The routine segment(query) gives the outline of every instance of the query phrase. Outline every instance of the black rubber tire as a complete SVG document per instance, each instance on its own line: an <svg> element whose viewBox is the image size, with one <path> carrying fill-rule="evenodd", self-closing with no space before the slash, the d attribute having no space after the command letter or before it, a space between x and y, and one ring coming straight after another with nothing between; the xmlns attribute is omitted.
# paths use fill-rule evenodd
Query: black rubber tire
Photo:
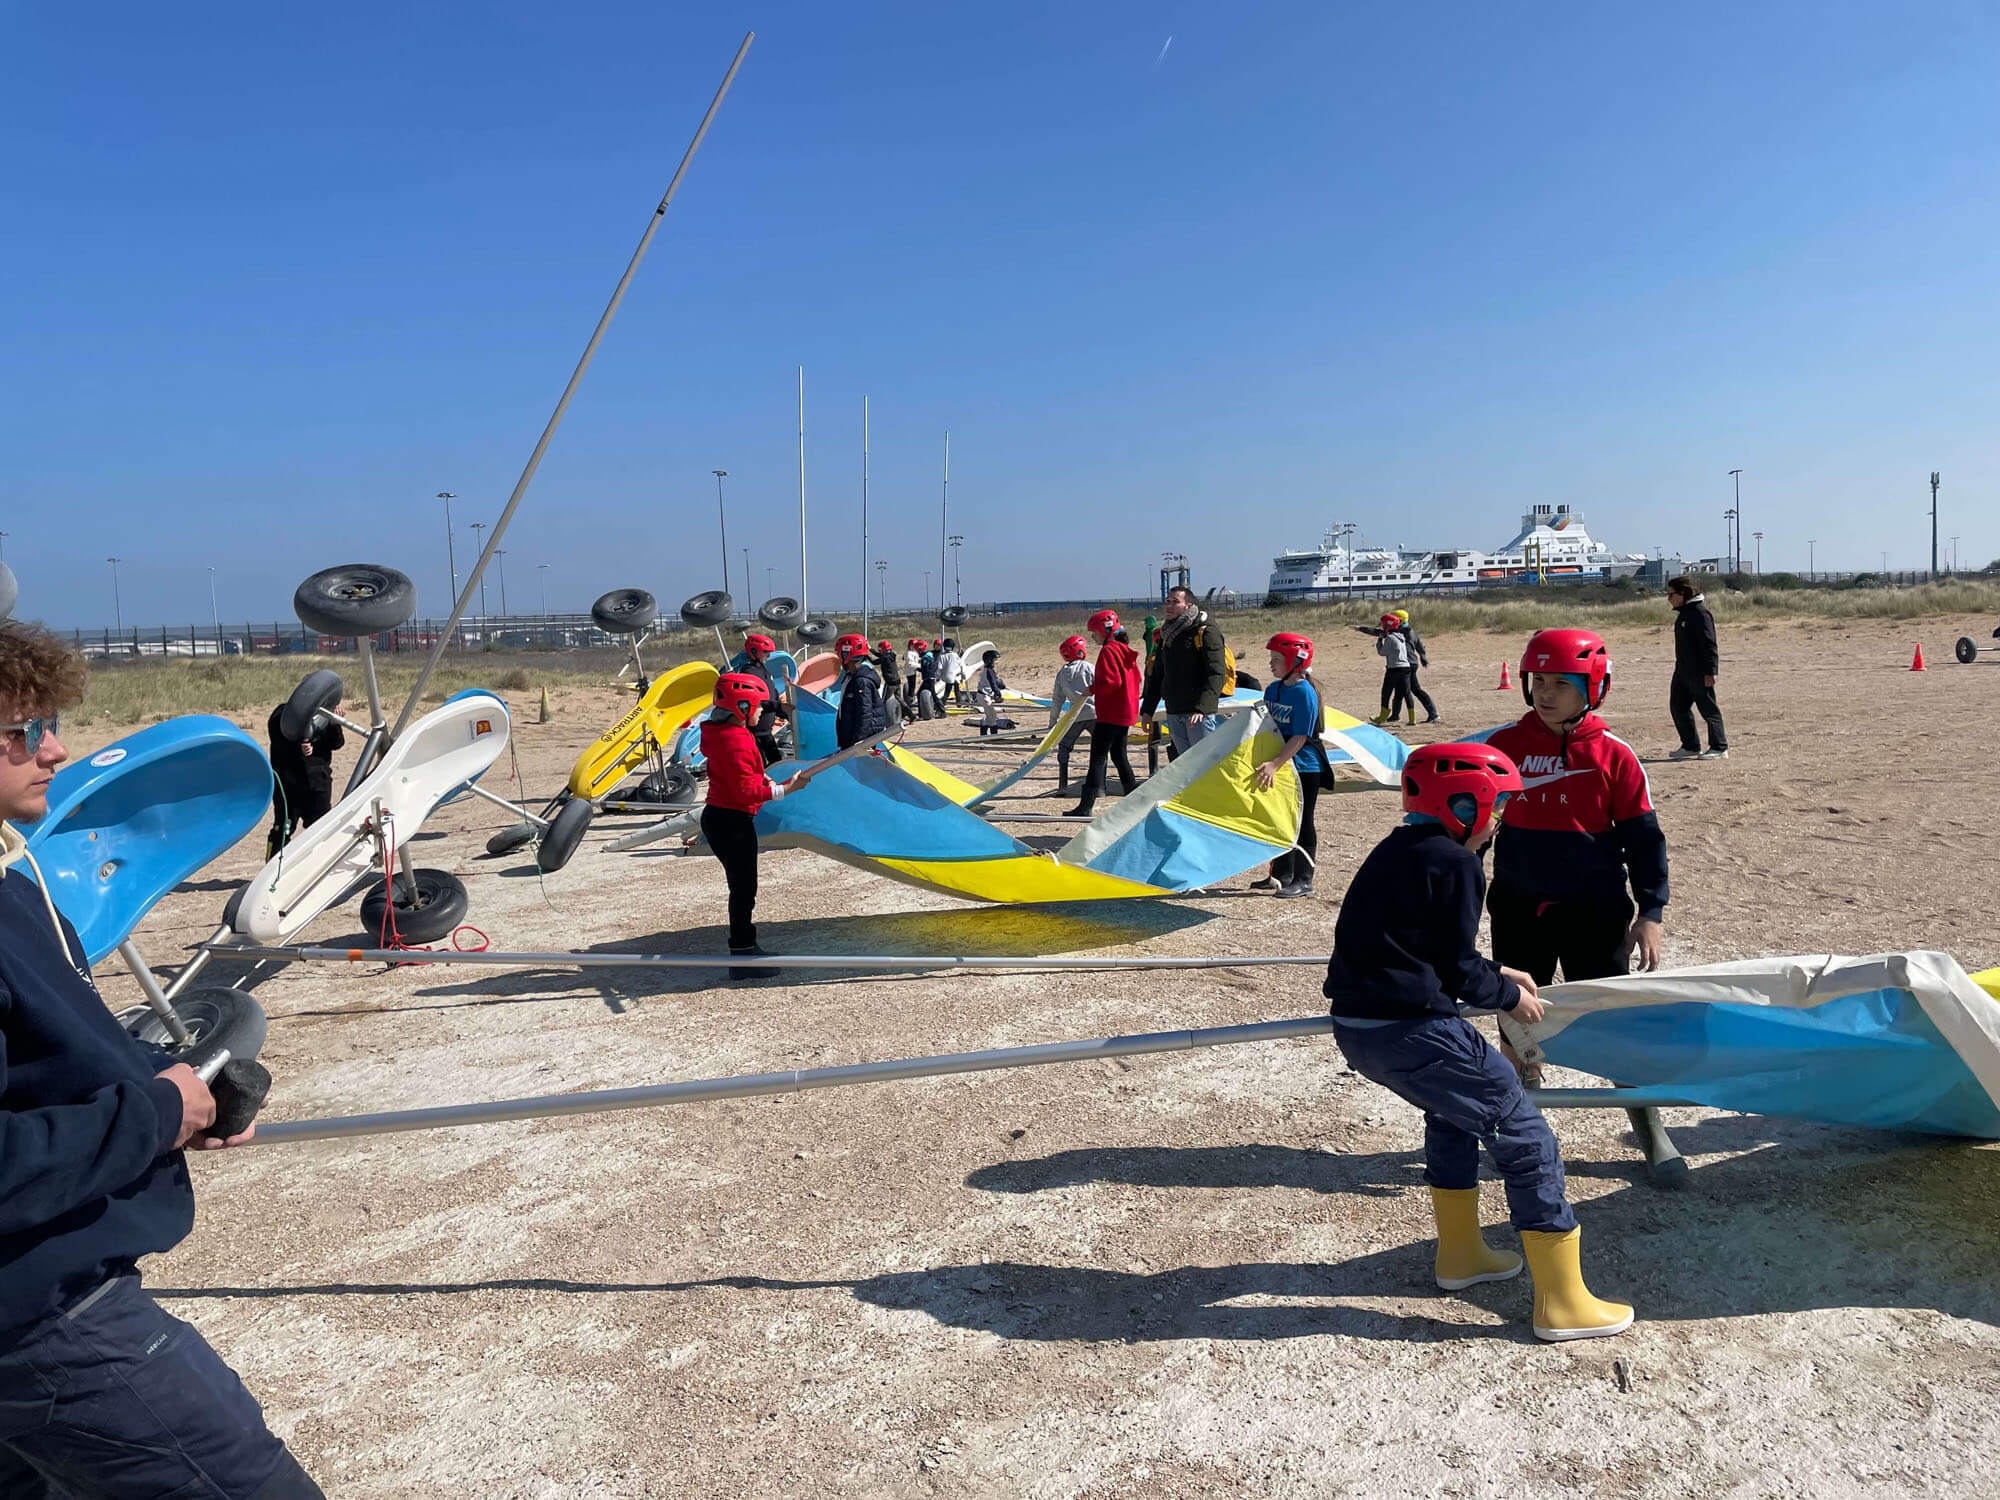
<svg viewBox="0 0 2000 1500"><path fill-rule="evenodd" d="M610 590L593 603L590 611L593 622L599 629L614 635L638 634L652 624L658 616L658 606L654 596L645 590L634 588Z"/></svg>
<svg viewBox="0 0 2000 1500"><path fill-rule="evenodd" d="M1256 674L1244 671L1239 668L1236 674L1236 687L1254 690L1260 690L1264 684Z"/></svg>
<svg viewBox="0 0 2000 1500"><path fill-rule="evenodd" d="M647 777L647 784L657 800L670 805L684 805L693 802L697 790L695 776L685 766L669 765L666 770Z"/></svg>
<svg viewBox="0 0 2000 1500"><path fill-rule="evenodd" d="M824 618L814 618L806 621L797 627L794 633L799 642L815 646L829 646L842 633L836 621Z"/></svg>
<svg viewBox="0 0 2000 1500"><path fill-rule="evenodd" d="M1976 642L1970 637L1959 637L1955 644L1955 653L1957 661L1962 664L1971 664L1976 660L1979 649Z"/></svg>
<svg viewBox="0 0 2000 1500"><path fill-rule="evenodd" d="M307 628L323 634L352 638L373 635L402 626L417 612L417 590L409 577L396 569L374 564L349 564L322 570L300 584L294 595L294 613Z"/></svg>
<svg viewBox="0 0 2000 1500"><path fill-rule="evenodd" d="M170 1051L177 1061L199 1069L225 1048L232 1058L254 1058L264 1043L267 1031L266 1017L253 997L242 990L218 986L197 986L172 1001L176 1013L193 1037L185 1047L174 1044L163 1020L149 1007L138 1013L129 1013L128 1030L137 1040Z"/></svg>
<svg viewBox="0 0 2000 1500"><path fill-rule="evenodd" d="M315 726L314 721L322 712L339 707L344 693L344 684L338 674L330 669L317 669L304 677L295 688L280 711L279 728L284 737L296 744L309 738Z"/></svg>
<svg viewBox="0 0 2000 1500"><path fill-rule="evenodd" d="M711 591L693 596L684 602L680 609L680 616L684 623L697 627L715 626L727 623L734 615L734 602L731 595L723 591Z"/></svg>
<svg viewBox="0 0 2000 1500"><path fill-rule="evenodd" d="M949 627L954 627L964 624L969 617L969 613L963 606L956 605L943 608L939 613L939 619L942 625Z"/></svg>
<svg viewBox="0 0 2000 1500"><path fill-rule="evenodd" d="M778 596L764 602L758 609L758 617L762 623L774 629L783 630L795 629L804 623L806 617L800 601L789 596Z"/></svg>
<svg viewBox="0 0 2000 1500"><path fill-rule="evenodd" d="M395 934L406 943L434 942L447 936L466 919L470 896L463 882L451 873L434 869L417 868L408 872L417 887L417 904L413 906L403 904L401 874L396 878L398 900L395 909ZM373 886L360 902L360 918L371 939L381 935L388 901L386 881Z"/></svg>
<svg viewBox="0 0 2000 1500"><path fill-rule="evenodd" d="M522 848L533 842L539 832L534 825L523 822L498 831L490 837L485 846L489 855L502 856Z"/></svg>
<svg viewBox="0 0 2000 1500"><path fill-rule="evenodd" d="M538 868L545 873L552 873L563 869L574 855L595 815L595 807L587 799L571 796L565 799L541 839L536 858Z"/></svg>
<svg viewBox="0 0 2000 1500"><path fill-rule="evenodd" d="M8 620L18 599L18 585L14 574L8 566L0 561L0 621Z"/></svg>

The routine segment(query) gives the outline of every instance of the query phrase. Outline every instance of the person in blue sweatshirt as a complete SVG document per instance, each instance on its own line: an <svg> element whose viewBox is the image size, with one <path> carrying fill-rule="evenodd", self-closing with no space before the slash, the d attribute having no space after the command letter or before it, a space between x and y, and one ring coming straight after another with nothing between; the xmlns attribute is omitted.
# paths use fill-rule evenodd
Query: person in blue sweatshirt
<svg viewBox="0 0 2000 1500"><path fill-rule="evenodd" d="M1480 955L1475 941L1487 887L1480 857L1508 800L1522 790L1521 773L1504 753L1486 744L1439 743L1414 749L1403 770L1404 821L1362 862L1342 903L1324 987L1338 1047L1355 1071L1395 1093L1424 1113L1426 1171L1438 1233L1433 1276L1447 1291L1513 1278L1522 1268L1522 1258L1486 1245L1478 1223L1478 1152L1483 1144L1505 1182L1506 1197L1534 1279L1533 1330L1549 1341L1613 1336L1631 1326L1633 1309L1593 1298L1580 1275L1580 1230L1565 1196L1565 1176L1557 1141L1510 1065L1458 1011L1508 1013L1531 1026L1544 1011L1534 979Z"/></svg>
<svg viewBox="0 0 2000 1500"><path fill-rule="evenodd" d="M166 1314L142 1288L137 1262L176 1245L193 1227L195 1204L184 1150L242 1145L255 1128L223 1142L205 1134L217 1115L214 1097L191 1068L127 1035L95 989L76 930L54 907L15 822L32 823L46 813L49 781L68 755L58 737L58 714L83 699L84 665L59 639L33 625L0 624L0 1497L205 1497L215 1500L320 1500L322 1493L265 1423L257 1402L196 1329Z"/></svg>

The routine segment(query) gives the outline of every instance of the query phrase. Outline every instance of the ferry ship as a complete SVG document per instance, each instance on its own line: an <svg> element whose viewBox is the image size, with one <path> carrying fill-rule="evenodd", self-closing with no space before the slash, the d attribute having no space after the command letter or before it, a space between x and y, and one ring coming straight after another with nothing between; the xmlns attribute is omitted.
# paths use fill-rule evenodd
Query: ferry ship
<svg viewBox="0 0 2000 1500"><path fill-rule="evenodd" d="M1644 560L1643 554L1619 554L1589 535L1581 515L1568 505L1538 504L1523 513L1519 533L1496 551L1383 549L1352 544L1352 526L1328 530L1318 549L1288 550L1275 558L1268 592L1282 598L1458 590L1532 583L1597 581L1633 572Z"/></svg>

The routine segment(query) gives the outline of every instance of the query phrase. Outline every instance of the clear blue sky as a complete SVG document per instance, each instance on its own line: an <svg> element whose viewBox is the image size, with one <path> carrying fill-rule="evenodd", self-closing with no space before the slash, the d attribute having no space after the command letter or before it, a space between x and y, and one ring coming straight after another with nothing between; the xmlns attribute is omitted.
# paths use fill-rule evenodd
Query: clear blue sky
<svg viewBox="0 0 2000 1500"><path fill-rule="evenodd" d="M1991 6L1167 4L275 6L16 7L0 76L7 313L0 522L28 612L68 626L109 620L108 553L120 554L126 621L205 618L211 565L227 618L286 614L294 582L331 562L383 560L416 576L427 612L445 609L442 489L457 491L460 524L496 514L743 29L760 37L509 537L509 603L534 608L541 562L557 609L629 582L677 601L718 581L712 468L729 468L733 582L749 544L757 596L797 588L793 369L806 367L814 603L856 603L860 399L872 397L875 543L894 600L915 600L936 557L940 447L949 427L967 598L1135 593L1168 547L1192 554L1198 583L1261 588L1273 553L1350 517L1377 543L1498 545L1526 502L1571 501L1616 548L1717 552L1733 466L1767 566L1865 567L1927 558L1927 471L1944 471L1945 531L1979 564L2000 552L2000 307L2000 40Z"/></svg>

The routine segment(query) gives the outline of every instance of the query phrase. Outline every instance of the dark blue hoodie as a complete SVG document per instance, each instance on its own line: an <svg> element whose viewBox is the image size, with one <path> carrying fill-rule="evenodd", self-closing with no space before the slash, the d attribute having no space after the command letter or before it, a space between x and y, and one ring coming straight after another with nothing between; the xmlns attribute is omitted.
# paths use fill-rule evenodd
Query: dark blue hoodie
<svg viewBox="0 0 2000 1500"><path fill-rule="evenodd" d="M168 1059L129 1037L106 1007L82 964L83 945L66 919L58 932L40 889L26 873L9 871L0 877L0 1344L138 1259L176 1245L193 1228L194 1200L184 1154L171 1148L181 1125L181 1097L173 1083L156 1078Z"/></svg>

